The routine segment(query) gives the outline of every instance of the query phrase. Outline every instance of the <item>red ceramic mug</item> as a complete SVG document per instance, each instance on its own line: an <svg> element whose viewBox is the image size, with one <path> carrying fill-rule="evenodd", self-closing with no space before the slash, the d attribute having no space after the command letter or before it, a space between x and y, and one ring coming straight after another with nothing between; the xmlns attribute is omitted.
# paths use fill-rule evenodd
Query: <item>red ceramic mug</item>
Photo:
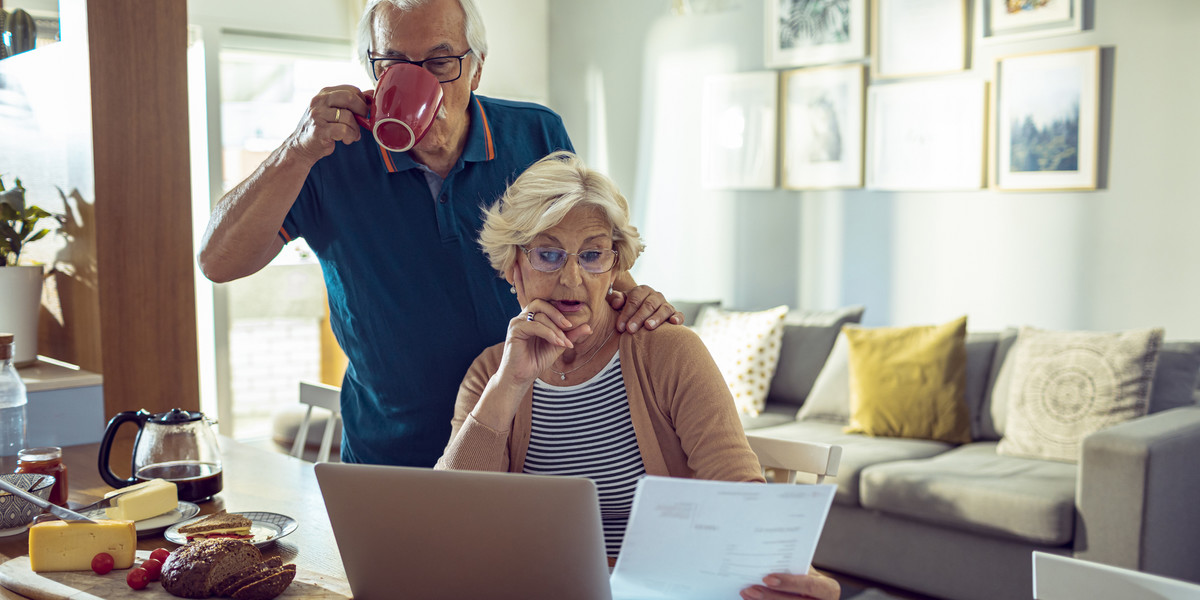
<svg viewBox="0 0 1200 600"><path fill-rule="evenodd" d="M423 68L410 64L400 63L387 68L379 79L377 88L373 91L367 91L370 113L369 118L354 115L360 125L370 131L379 145L393 152L405 152L417 144L430 129L441 107L443 96L442 87L436 77Z"/></svg>

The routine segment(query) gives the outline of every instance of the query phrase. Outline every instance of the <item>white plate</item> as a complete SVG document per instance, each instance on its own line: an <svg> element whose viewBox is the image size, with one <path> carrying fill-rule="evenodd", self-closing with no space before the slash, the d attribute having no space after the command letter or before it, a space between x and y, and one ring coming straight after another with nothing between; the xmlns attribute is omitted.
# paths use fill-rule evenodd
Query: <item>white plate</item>
<svg viewBox="0 0 1200 600"><path fill-rule="evenodd" d="M250 532L253 538L246 540L261 548L272 544L277 540L293 532L298 526L297 521L289 516L268 512L236 512L231 514L236 514L244 516L252 521ZM200 520L201 517L171 525L163 534L165 539L174 543L182 545L188 541L185 535L179 533L178 529L191 523Z"/></svg>
<svg viewBox="0 0 1200 600"><path fill-rule="evenodd" d="M157 534L173 524L196 516L200 511L199 505L180 500L176 508L161 515L141 520L135 522L135 528L139 537ZM82 513L83 516L94 519L98 518L102 519L106 517L105 509L95 509Z"/></svg>
<svg viewBox="0 0 1200 600"><path fill-rule="evenodd" d="M21 534L26 532L30 527L33 524L31 523L12 528L6 529L0 529L0 537L4 537Z"/></svg>

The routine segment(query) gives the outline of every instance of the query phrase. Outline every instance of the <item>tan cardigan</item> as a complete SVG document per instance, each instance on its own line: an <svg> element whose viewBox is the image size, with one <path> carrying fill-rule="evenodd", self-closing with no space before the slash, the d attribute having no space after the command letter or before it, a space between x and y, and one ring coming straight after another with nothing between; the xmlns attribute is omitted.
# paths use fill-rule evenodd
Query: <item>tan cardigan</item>
<svg viewBox="0 0 1200 600"><path fill-rule="evenodd" d="M647 475L732 481L763 481L758 460L748 445L732 397L714 361L696 333L682 326L666 325L655 330L621 334L619 341L622 374L635 433ZM473 363L460 387L454 413L450 441L435 469L522 472L531 430L532 388L526 395L508 432L495 431L470 415L490 377L499 369L504 343L487 348Z"/></svg>

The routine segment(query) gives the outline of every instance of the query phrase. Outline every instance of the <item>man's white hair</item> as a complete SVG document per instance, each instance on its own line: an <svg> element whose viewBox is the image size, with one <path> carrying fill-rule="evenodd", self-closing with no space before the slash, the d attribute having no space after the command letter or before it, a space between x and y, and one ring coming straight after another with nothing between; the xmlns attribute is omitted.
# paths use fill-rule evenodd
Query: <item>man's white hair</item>
<svg viewBox="0 0 1200 600"><path fill-rule="evenodd" d="M404 13L433 0L369 0L360 19L358 30L358 56L369 77L374 78L367 56L372 44L372 33L375 14L385 4L391 4ZM473 54L470 77L473 77L487 55L486 29L481 15L474 0L457 0L465 13L465 29L464 33Z"/></svg>

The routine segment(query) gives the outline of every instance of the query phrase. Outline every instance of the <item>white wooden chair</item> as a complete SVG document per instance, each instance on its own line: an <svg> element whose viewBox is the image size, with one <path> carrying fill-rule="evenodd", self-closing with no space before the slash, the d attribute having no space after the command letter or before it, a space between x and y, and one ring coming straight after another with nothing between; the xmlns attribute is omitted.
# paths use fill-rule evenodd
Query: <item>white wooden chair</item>
<svg viewBox="0 0 1200 600"><path fill-rule="evenodd" d="M757 455L766 477L766 469L772 469L775 473L775 483L796 483L797 472L815 475L816 479L815 483L823 483L826 476L836 476L842 453L842 446L836 445L759 436L752 433L747 433L747 438L752 449Z"/></svg>
<svg viewBox="0 0 1200 600"><path fill-rule="evenodd" d="M333 414L327 420L317 458L318 462L328 462L334 433L340 420L340 388L320 383L301 381L299 402L307 405L307 409L297 431L290 454L294 457L303 458L314 407L319 407L329 411Z"/></svg>
<svg viewBox="0 0 1200 600"><path fill-rule="evenodd" d="M1193 583L1069 557L1033 551L1033 596L1035 600L1121 600L1136 599L1171 600L1200 600L1200 585Z"/></svg>

